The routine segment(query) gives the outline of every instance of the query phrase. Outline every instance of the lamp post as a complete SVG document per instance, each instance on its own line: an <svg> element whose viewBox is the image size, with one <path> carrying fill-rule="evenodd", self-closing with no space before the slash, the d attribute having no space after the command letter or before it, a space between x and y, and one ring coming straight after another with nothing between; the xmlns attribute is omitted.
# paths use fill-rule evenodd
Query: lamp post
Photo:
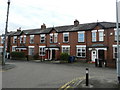
<svg viewBox="0 0 120 90"><path fill-rule="evenodd" d="M116 63L117 71L118 82L120 83L120 55L118 54L120 54L119 41L119 34L120 30L119 32L119 27L120 19L119 21L120 14L120 10L119 12L120 8L119 4L120 6L120 0L118 3L118 0L116 0L116 20L117 34L117 59ZM119 9L118 7L119 5Z"/></svg>
<svg viewBox="0 0 120 90"><path fill-rule="evenodd" d="M5 65L5 60L6 56L5 58L6 54L6 48L7 42L6 44L7 39L6 41L7 34L8 22L9 10L10 4L10 0L8 0L7 4L8 4L7 10L7 14L6 23L5 29L4 42L3 54L2 65Z"/></svg>

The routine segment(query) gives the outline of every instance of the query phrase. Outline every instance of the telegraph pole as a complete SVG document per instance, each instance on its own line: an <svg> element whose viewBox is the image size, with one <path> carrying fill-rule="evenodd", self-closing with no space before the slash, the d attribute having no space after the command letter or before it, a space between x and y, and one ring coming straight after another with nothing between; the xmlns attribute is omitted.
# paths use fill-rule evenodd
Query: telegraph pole
<svg viewBox="0 0 120 90"><path fill-rule="evenodd" d="M119 41L119 27L120 19L119 21L120 17L120 10L119 12L120 8L119 4L120 6L120 0L118 3L118 0L116 0L116 20L117 34L117 58L116 63L117 71L117 75L119 83L120 83L120 54Z"/></svg>
<svg viewBox="0 0 120 90"><path fill-rule="evenodd" d="M6 41L7 34L8 22L9 10L10 4L10 0L8 0L7 4L8 4L7 10L7 14L6 23L5 29L4 42L3 54L2 65L5 65L6 52L7 41L6 43L7 39Z"/></svg>

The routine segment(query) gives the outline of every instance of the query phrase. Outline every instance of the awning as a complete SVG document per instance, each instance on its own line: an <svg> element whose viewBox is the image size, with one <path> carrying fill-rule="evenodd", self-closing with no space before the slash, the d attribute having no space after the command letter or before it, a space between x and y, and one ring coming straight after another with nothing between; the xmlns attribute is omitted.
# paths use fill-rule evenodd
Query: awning
<svg viewBox="0 0 120 90"><path fill-rule="evenodd" d="M14 48L17 50L27 50L28 47L24 46L19 46Z"/></svg>
<svg viewBox="0 0 120 90"><path fill-rule="evenodd" d="M87 47L90 48L108 48L108 46L106 46L103 44L93 44L90 46Z"/></svg>
<svg viewBox="0 0 120 90"><path fill-rule="evenodd" d="M57 45L51 45L44 48L47 50L59 50L61 48Z"/></svg>

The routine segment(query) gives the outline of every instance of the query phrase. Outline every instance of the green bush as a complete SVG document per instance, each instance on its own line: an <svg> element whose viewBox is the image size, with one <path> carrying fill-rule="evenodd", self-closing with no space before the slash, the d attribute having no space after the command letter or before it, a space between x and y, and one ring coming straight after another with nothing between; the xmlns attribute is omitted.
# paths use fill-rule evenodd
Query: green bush
<svg viewBox="0 0 120 90"><path fill-rule="evenodd" d="M60 55L60 59L64 61L68 61L69 58L69 54L67 53L61 53Z"/></svg>
<svg viewBox="0 0 120 90"><path fill-rule="evenodd" d="M11 52L11 54L10 54L13 60L14 59L20 59L25 58L25 53L23 52Z"/></svg>
<svg viewBox="0 0 120 90"><path fill-rule="evenodd" d="M38 53L33 56L33 57L35 60L39 59L39 54Z"/></svg>

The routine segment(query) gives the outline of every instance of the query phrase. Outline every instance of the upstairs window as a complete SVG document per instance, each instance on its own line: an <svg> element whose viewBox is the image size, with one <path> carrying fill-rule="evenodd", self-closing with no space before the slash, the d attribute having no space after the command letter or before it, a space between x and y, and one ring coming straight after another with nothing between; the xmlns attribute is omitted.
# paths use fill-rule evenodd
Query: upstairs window
<svg viewBox="0 0 120 90"><path fill-rule="evenodd" d="M114 34L115 38L114 36L116 42L117 40L117 29L114 29ZM119 32L119 42L120 40L120 30Z"/></svg>
<svg viewBox="0 0 120 90"><path fill-rule="evenodd" d="M13 43L16 44L17 42L17 36L13 36Z"/></svg>
<svg viewBox="0 0 120 90"><path fill-rule="evenodd" d="M40 43L45 43L45 34L41 34L43 35L40 35Z"/></svg>
<svg viewBox="0 0 120 90"><path fill-rule="evenodd" d="M58 33L54 33L54 43L57 43L58 41Z"/></svg>
<svg viewBox="0 0 120 90"><path fill-rule="evenodd" d="M50 34L50 43L53 43L53 34Z"/></svg>
<svg viewBox="0 0 120 90"><path fill-rule="evenodd" d="M63 33L63 42L65 43L69 42L69 33Z"/></svg>
<svg viewBox="0 0 120 90"><path fill-rule="evenodd" d="M92 33L92 42L96 42L96 34L97 30L93 30Z"/></svg>
<svg viewBox="0 0 120 90"><path fill-rule="evenodd" d="M85 32L83 30L82 32L78 32L78 42L85 42L85 38L84 34Z"/></svg>
<svg viewBox="0 0 120 90"><path fill-rule="evenodd" d="M23 43L26 43L26 35L24 35L23 39Z"/></svg>
<svg viewBox="0 0 120 90"><path fill-rule="evenodd" d="M20 36L20 43L26 43L26 35L22 36Z"/></svg>
<svg viewBox="0 0 120 90"><path fill-rule="evenodd" d="M20 36L20 43L23 43L23 36Z"/></svg>
<svg viewBox="0 0 120 90"><path fill-rule="evenodd" d="M104 41L104 30L98 30L99 34L99 41Z"/></svg>
<svg viewBox="0 0 120 90"><path fill-rule="evenodd" d="M30 35L30 43L33 44L34 42L34 35Z"/></svg>

